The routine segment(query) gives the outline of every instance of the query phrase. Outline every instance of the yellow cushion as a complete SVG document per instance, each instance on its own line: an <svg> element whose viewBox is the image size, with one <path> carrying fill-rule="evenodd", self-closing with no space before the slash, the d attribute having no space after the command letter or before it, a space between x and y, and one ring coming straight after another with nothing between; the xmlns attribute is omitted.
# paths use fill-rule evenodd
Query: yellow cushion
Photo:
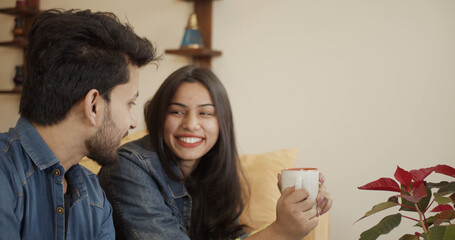
<svg viewBox="0 0 455 240"><path fill-rule="evenodd" d="M245 224L252 228L251 230L255 230L260 228L266 224L271 224L276 218L276 202L280 196L280 192L277 186L277 174L281 172L281 169L294 167L298 151L297 149L284 149L260 154L244 154L240 155L240 162L246 178L249 184L250 190L249 200L246 205L246 209L239 218L240 223Z"/></svg>
<svg viewBox="0 0 455 240"><path fill-rule="evenodd" d="M250 194L249 201L246 205L246 208L239 218L240 223L245 224L252 228L251 231L259 229L265 225L273 222L276 218L276 203L281 194L277 186L277 174L281 172L281 169L294 167L298 151L297 149L284 149L260 154L246 154L240 155L240 162L250 187ZM318 226L302 240L329 240L329 212L320 217Z"/></svg>
<svg viewBox="0 0 455 240"><path fill-rule="evenodd" d="M260 154L244 154L240 155L240 161L246 177L249 183L250 191L250 197L245 209L239 219L240 223L250 226L254 230L259 229L265 225L273 222L276 217L276 202L280 195L277 185L277 174L280 173L281 169L294 167L298 151L297 149L284 149ZM319 218L319 225L307 236L302 240L329 240L329 214L327 213ZM100 165L86 157L81 160L80 164L86 167L94 173L98 173L100 169ZM147 130L140 130L129 135L122 140L122 144L141 138L147 134Z"/></svg>

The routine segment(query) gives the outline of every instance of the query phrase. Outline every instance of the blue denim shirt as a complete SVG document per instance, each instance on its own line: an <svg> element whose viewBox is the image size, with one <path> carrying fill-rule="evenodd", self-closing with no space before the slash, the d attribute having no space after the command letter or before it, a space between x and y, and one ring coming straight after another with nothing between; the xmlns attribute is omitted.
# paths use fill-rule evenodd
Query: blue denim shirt
<svg viewBox="0 0 455 240"><path fill-rule="evenodd" d="M188 240L189 238L187 234L190 228L192 200L189 194L183 183L174 181L167 176L162 166L156 153L150 150L152 148L148 136L143 138L126 144L122 146L119 152L120 160L118 164L112 167L106 168L102 168L98 175L101 185L105 191L114 208L114 223L116 227L117 235L122 239L151 239L174 240ZM178 175L178 170L176 166L173 166L172 171Z"/></svg>
<svg viewBox="0 0 455 240"><path fill-rule="evenodd" d="M20 118L15 128L11 128L9 132L0 134L0 240L21 239L65 239L65 211L69 211L68 224L66 239L115 239L115 232L112 219L112 209L101 188L95 174L78 164L70 168L66 173L66 178L72 189L72 199L70 209L65 209L62 178L65 174L65 169L60 165L59 160L49 148L31 123L24 118Z"/></svg>

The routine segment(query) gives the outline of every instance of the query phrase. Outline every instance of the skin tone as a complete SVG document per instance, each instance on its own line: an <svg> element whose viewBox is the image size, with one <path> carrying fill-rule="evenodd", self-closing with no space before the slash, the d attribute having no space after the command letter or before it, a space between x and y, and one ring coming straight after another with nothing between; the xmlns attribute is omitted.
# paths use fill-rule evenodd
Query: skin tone
<svg viewBox="0 0 455 240"><path fill-rule="evenodd" d="M198 82L191 83L183 82L179 87L173 97L169 106L164 128L164 139L167 146L181 159L180 164L181 173L185 179L196 167L200 158L208 152L215 144L219 135L219 127L215 108L210 93L204 85Z"/></svg>
<svg viewBox="0 0 455 240"><path fill-rule="evenodd" d="M34 126L43 139L59 160L61 164L66 171L80 161L83 157L91 154L86 144L87 140L94 139L95 148L104 148L103 151L116 153L123 136L127 135L129 129L134 129L137 124L136 117L131 109L138 96L138 68L130 64L128 66L130 76L130 80L125 84L118 85L112 89L109 103L104 99L96 89L89 90L85 97L73 106L65 119L58 123L50 126L41 126L34 124ZM63 190L66 194L67 186L66 178L62 178Z"/></svg>
<svg viewBox="0 0 455 240"><path fill-rule="evenodd" d="M219 127L216 115L216 110L213 104L210 93L204 85L198 82L191 83L183 82L178 88L168 107L168 111L164 127L164 140L167 146L181 159L180 164L180 168L181 174L185 177L189 176L196 167L200 158L208 152L215 144L219 135ZM277 217L275 222L265 229L246 238L252 240L259 239L263 240L268 239L280 240L301 239L317 226L318 222L317 216L331 208L332 201L327 195L324 184L324 176L320 174L320 186L318 196L318 206L317 210L311 209L316 202L308 198L308 192L304 189L295 190L294 187L286 188L283 192L277 203ZM278 176L278 185L280 182L280 176Z"/></svg>

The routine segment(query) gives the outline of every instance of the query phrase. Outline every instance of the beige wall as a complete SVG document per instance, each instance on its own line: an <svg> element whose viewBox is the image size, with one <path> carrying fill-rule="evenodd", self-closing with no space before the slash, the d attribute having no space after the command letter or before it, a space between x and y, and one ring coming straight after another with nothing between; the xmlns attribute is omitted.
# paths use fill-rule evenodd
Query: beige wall
<svg viewBox="0 0 455 240"><path fill-rule="evenodd" d="M225 0L214 2L213 47L224 53L213 61L213 68L228 89L234 109L238 143L242 153L255 153L281 148L296 147L300 149L298 166L317 166L326 174L328 187L334 200L331 234L333 239L357 239L360 233L379 221L385 215L381 214L356 224L352 224L376 203L387 200L389 193L363 192L356 189L360 185L383 176L392 176L397 164L406 169L425 167L441 163L455 165L455 28L455 1L441 1L408 0L398 1L346 0L342 1L270 0ZM113 11L122 19L128 19L140 35L145 35L156 43L160 50L178 47L189 14L192 8L190 3L176 0L132 0L128 1L88 0L41 0L42 8L63 7ZM157 68L151 66L142 70L139 105L136 109L143 129L142 105L169 73L188 62L186 58L166 55ZM0 131L4 131L16 121L18 96L0 96ZM2 86L8 85L12 67L10 61L21 61L12 51L0 47L0 79ZM5 26L7 17L0 16L1 38L9 34L11 24ZM396 239L402 235L396 232L379 239ZM12 0L0 2L4 6L14 4ZM411 226L410 220L403 220L402 225ZM411 233L415 230L408 227L403 229Z"/></svg>
<svg viewBox="0 0 455 240"><path fill-rule="evenodd" d="M21 65L23 56L21 49L0 47L0 90L11 90L14 86L13 79L15 72L15 65ZM4 132L11 126L15 125L18 118L18 109L20 96L16 94L11 95L9 94L0 94L0 132ZM12 40L13 37L11 32L14 26L14 18L4 14L0 14L0 42ZM9 7L14 6L15 1L0 1L0 7Z"/></svg>

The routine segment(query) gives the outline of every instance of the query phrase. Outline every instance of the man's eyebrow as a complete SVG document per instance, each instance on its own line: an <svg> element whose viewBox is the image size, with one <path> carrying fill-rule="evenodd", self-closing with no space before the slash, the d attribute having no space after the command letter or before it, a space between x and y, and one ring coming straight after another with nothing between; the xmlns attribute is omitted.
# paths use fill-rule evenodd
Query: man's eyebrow
<svg viewBox="0 0 455 240"><path fill-rule="evenodd" d="M130 100L134 100L138 98L139 94L139 92L135 92L137 93L135 94L134 95Z"/></svg>

